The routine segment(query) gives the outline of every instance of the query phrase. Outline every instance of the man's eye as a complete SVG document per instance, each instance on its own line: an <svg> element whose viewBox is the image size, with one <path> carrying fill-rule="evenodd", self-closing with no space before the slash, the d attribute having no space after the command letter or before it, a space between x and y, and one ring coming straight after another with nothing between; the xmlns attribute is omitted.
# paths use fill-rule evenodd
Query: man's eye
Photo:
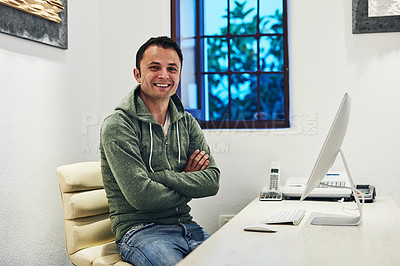
<svg viewBox="0 0 400 266"><path fill-rule="evenodd" d="M169 68L169 71L173 72L177 72L179 70L176 68Z"/></svg>
<svg viewBox="0 0 400 266"><path fill-rule="evenodd" d="M150 66L149 69L152 70L157 70L160 68L157 66Z"/></svg>

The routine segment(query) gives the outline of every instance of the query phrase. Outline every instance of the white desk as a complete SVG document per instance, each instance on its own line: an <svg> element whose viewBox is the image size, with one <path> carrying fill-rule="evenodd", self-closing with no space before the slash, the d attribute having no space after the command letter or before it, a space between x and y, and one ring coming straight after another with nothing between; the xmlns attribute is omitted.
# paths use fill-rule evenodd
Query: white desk
<svg viewBox="0 0 400 266"><path fill-rule="evenodd" d="M343 215L340 204L336 202L312 201L295 201L267 202L256 199L194 251L178 264L179 266L190 265L245 265L321 265L325 266L332 265L373 265L383 266L394 265L400 265L400 210L390 197L377 197L375 203L365 203L363 222L358 226L319 226L311 225L310 222L317 212ZM275 233L248 232L243 230L244 226L257 223L274 211L282 209L306 209L306 215L298 226L288 225L270 225L279 231ZM351 207L356 205L349 203Z"/></svg>

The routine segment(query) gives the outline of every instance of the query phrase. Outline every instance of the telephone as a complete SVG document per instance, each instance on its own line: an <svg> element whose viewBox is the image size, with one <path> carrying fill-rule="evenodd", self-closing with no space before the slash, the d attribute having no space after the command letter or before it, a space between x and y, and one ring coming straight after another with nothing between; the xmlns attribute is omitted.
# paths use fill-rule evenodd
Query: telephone
<svg viewBox="0 0 400 266"><path fill-rule="evenodd" d="M277 201L282 200L282 193L280 190L279 184L280 178L280 169L281 165L280 162L272 162L271 164L269 178L269 186L265 186L262 190L259 197L259 200L265 201L269 200L273 200Z"/></svg>
<svg viewBox="0 0 400 266"><path fill-rule="evenodd" d="M357 193L360 194L360 193L363 195L365 203L366 202L372 202L375 200L376 192L374 185L356 185L356 189L360 192ZM362 196L360 195L358 195L360 200L362 200Z"/></svg>

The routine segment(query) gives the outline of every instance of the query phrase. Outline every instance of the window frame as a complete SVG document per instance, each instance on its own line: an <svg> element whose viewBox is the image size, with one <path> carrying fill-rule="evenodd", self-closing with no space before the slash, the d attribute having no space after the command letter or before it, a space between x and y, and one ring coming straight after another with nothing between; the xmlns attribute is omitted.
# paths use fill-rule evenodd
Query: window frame
<svg viewBox="0 0 400 266"><path fill-rule="evenodd" d="M253 34L234 35L230 33L229 29L230 21L230 12L228 12L228 33L225 35L203 35L203 29L198 25L203 25L202 21L203 17L203 0L196 0L196 19L195 23L196 27L196 34L195 38L196 50L195 55L196 59L195 65L196 73L195 71L197 90L197 103L198 109L192 109L188 108L187 111L193 114L199 121L203 129L262 129L285 128L290 128L289 76L288 30L287 5L287 0L282 0L283 7L282 14L282 34L275 34L261 33L259 27L257 27L257 33ZM204 80L205 75L214 74L228 75L228 77L235 74L246 74L257 74L257 114L260 115L260 75L265 74L283 74L284 78L284 85L283 89L284 101L284 119L274 120L231 120L231 80L229 77L229 102L228 106L229 110L229 120L215 121L205 121L204 114L205 107ZM230 40L236 37L253 37L257 38L257 71L232 71L229 65L227 71L219 72L204 72L204 47L203 42L210 37L222 37L227 38L228 52L228 59L230 62ZM282 36L283 40L283 56L284 64L283 71L264 71L260 70L260 38L266 36ZM180 45L181 34L180 33L180 0L171 0L171 37ZM179 85L177 93L180 97L181 89L181 85ZM229 11L230 0L226 0ZM257 0L257 7L259 7L261 0ZM259 8L257 8L257 16L259 20Z"/></svg>

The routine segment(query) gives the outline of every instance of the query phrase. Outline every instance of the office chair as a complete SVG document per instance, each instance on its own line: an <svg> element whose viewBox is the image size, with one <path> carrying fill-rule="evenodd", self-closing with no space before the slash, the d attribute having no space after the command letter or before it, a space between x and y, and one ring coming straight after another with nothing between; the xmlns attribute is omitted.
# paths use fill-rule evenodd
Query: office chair
<svg viewBox="0 0 400 266"><path fill-rule="evenodd" d="M132 265L122 261L118 249L115 239L111 231L111 224L109 216L109 208L108 203L103 185L99 162L83 162L67 165L59 166L56 171L58 178L63 207L64 217L66 246L68 257L73 264L80 266L93 265L93 266L108 265L122 266L123 265Z"/></svg>

